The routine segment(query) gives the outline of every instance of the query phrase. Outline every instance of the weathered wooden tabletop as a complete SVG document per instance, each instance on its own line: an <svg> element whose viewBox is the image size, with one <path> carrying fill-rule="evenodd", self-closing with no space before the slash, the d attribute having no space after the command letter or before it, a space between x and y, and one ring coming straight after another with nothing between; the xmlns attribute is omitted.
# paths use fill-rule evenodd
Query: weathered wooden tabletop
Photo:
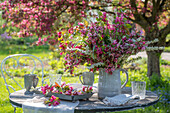
<svg viewBox="0 0 170 113"><path fill-rule="evenodd" d="M88 100L80 100L80 101L79 105L75 108L75 113L88 113L101 112L118 111L127 110L140 108L142 107L146 107L155 104L157 101L158 103L159 98L156 94L150 91L146 91L146 98L142 100L140 100L134 104L135 103L128 103L124 105L120 106L109 106L105 105L102 101L98 100L97 95L97 93L96 93ZM17 91L13 93L12 92L9 98L11 103L19 107L22 107L22 105L27 99L31 99L36 95L26 95L24 94L25 90L24 89L22 90ZM131 88L129 87L125 87L127 88L122 89L122 94L131 94Z"/></svg>

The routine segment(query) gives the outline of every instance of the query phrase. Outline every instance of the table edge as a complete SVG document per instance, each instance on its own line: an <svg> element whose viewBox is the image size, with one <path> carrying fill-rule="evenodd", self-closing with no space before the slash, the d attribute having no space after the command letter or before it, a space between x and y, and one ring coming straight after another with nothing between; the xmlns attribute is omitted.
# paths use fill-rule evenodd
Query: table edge
<svg viewBox="0 0 170 113"><path fill-rule="evenodd" d="M112 107L105 108L91 109L79 109L77 106L75 109L75 113L79 113L79 112L83 113L83 111L86 112L90 113L90 112L94 113L95 112L101 112L105 111L110 112L117 111L130 110L137 109L150 106L155 104L159 101L160 97L158 95L158 99L150 103L145 104L141 105L130 106L126 106L118 108L115 108L115 109Z"/></svg>

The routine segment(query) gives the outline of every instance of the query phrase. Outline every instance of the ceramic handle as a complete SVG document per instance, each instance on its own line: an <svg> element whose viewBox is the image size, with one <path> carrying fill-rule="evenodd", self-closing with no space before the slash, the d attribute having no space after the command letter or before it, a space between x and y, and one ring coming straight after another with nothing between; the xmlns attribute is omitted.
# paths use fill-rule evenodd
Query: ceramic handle
<svg viewBox="0 0 170 113"><path fill-rule="evenodd" d="M40 78L36 77L33 82L33 86L35 89L38 84L39 79Z"/></svg>
<svg viewBox="0 0 170 113"><path fill-rule="evenodd" d="M125 83L120 87L123 88L124 88L128 81L128 72L126 70L122 69L119 70L126 73L126 79Z"/></svg>
<svg viewBox="0 0 170 113"><path fill-rule="evenodd" d="M83 85L84 83L81 79L81 77L84 75L80 75L79 78L80 81Z"/></svg>

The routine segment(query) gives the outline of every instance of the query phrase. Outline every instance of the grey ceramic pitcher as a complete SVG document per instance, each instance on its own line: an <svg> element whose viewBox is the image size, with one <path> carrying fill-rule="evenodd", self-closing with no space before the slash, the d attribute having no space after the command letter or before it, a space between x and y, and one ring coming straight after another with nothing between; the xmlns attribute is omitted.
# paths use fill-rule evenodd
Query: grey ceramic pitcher
<svg viewBox="0 0 170 113"><path fill-rule="evenodd" d="M107 95L107 97L111 97L115 96L119 94L121 94L121 88L125 87L125 86L128 81L128 74L126 70L122 69L117 69L110 74L106 72L105 73L105 69L99 69L99 75L98 90L98 98L101 99L105 98ZM126 73L126 79L125 83L121 86L120 73L120 71L122 71Z"/></svg>

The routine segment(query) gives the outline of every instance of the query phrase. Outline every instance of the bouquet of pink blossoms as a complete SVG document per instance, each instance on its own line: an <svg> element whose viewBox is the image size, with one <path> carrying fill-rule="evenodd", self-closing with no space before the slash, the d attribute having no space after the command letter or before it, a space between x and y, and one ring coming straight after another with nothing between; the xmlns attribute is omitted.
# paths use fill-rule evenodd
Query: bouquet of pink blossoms
<svg viewBox="0 0 170 113"><path fill-rule="evenodd" d="M69 34L70 33L72 37L76 37L78 40L77 42L73 41L72 41L65 43L60 43L60 48L62 48L66 54L65 61L66 59L65 65L66 63L67 69L71 70L71 74L73 72L74 68L75 67L86 63L88 64L88 68L92 71L98 70L100 68L104 68L108 73L112 73L115 69L120 68L121 68L126 61L130 55L136 54L138 52L142 50L144 50L146 45L143 37L138 32L129 30L131 27L130 22L122 15L124 14L118 12L114 17L112 22L107 21L107 14L105 13L99 13L99 17L96 18L97 22L92 23L88 25L84 23L78 23L78 26L69 30Z"/></svg>

